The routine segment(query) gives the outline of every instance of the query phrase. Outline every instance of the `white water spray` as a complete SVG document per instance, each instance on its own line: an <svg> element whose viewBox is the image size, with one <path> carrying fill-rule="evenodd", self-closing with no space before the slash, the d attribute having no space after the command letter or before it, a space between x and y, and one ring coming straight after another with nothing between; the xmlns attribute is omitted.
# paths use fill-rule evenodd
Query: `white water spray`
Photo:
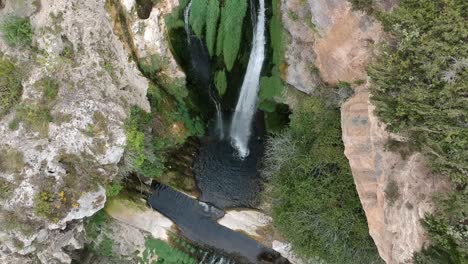
<svg viewBox="0 0 468 264"><path fill-rule="evenodd" d="M212 88L210 87L208 92L210 97L210 98L215 106L216 110L216 131L218 135L221 140L224 138L224 129L222 113L221 105L218 101L215 96L212 95ZM190 47L191 43L191 32L189 20L192 3L192 1L191 0L184 10L184 19L185 29L187 37L187 42Z"/></svg>
<svg viewBox="0 0 468 264"><path fill-rule="evenodd" d="M256 104L259 85L259 80L265 54L264 55L265 35L265 11L264 0L259 0L260 3L258 12L257 21L254 32L252 51L250 55L246 73L244 79L232 122L230 133L232 145L236 148L240 157L243 158L247 157L249 154L248 144L251 131L252 120L256 110Z"/></svg>

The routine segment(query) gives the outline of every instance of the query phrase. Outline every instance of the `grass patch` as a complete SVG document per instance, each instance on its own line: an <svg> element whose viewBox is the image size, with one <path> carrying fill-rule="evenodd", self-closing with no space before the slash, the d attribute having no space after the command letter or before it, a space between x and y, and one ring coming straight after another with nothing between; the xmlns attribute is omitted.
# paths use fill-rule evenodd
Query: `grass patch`
<svg viewBox="0 0 468 264"><path fill-rule="evenodd" d="M27 128L35 132L39 133L40 137L47 137L48 135L49 122L52 122L52 118L49 112L49 110L46 106L30 104L31 105L22 104L17 107L17 117L20 121L24 123Z"/></svg>
<svg viewBox="0 0 468 264"><path fill-rule="evenodd" d="M4 200L9 198L12 193L14 189L14 185L8 181L2 178L0 178L0 200Z"/></svg>
<svg viewBox="0 0 468 264"><path fill-rule="evenodd" d="M32 39L32 31L30 22L29 18L22 18L15 16L10 16L5 19L0 25L0 30L3 34L3 38L8 45L13 46L31 45Z"/></svg>
<svg viewBox="0 0 468 264"><path fill-rule="evenodd" d="M0 117L7 113L10 109L20 101L22 93L21 77L21 73L17 67L9 60L4 58L0 58Z"/></svg>
<svg viewBox="0 0 468 264"><path fill-rule="evenodd" d="M327 107L323 100L316 98L304 98L291 115L290 128L270 139L266 147L266 165L262 172L264 176L271 179L272 189L272 196L276 198L273 207L273 220L274 224L293 246L294 251L307 258L318 257L330 263L381 263L375 246L368 232L367 222L358 197L347 159L343 154L344 148L341 138L340 117L339 109Z"/></svg>
<svg viewBox="0 0 468 264"><path fill-rule="evenodd" d="M42 79L36 84L40 89L43 92L42 101L45 104L49 104L55 100L57 99L59 88L59 84L57 80L48 77L43 79Z"/></svg>

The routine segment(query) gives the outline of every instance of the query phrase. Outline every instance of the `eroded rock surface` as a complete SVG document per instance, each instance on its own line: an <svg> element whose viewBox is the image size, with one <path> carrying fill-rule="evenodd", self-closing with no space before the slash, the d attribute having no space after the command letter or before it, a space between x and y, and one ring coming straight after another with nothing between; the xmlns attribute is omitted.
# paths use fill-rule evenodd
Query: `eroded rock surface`
<svg viewBox="0 0 468 264"><path fill-rule="evenodd" d="M124 123L131 105L136 105L148 111L149 104L146 98L148 80L142 76L136 64L131 60L130 51L117 35L111 15L106 11L106 0L88 1L84 0L72 1L59 0L23 1L1 1L0 20L12 15L30 18L33 33L32 48L27 46L10 47L0 36L0 55L11 60L21 69L23 92L18 106L13 107L9 113L1 118L0 133L1 164L13 160L15 165L0 169L1 184L8 184L8 196L0 198L0 263L30 263L35 254L42 263L70 263L71 259L67 252L83 247L83 218L90 216L104 207L106 200L104 185L112 180L118 171L117 164L123 155L126 142ZM161 1L153 11L156 20L133 21L132 27L136 29L146 28L143 34L135 34L134 42L144 57L155 54L170 62L162 68L169 75L183 78L169 50L161 16L178 2ZM58 85L57 97L46 102L42 81L47 79ZM38 119L38 113L48 118L37 125L27 118ZM134 1L124 1L130 8L134 5Z"/></svg>
<svg viewBox="0 0 468 264"><path fill-rule="evenodd" d="M419 251L428 239L425 231L420 222L426 213L432 212L434 208L432 196L446 185L430 173L421 154L415 153L404 159L397 153L386 151L385 144L391 137L399 139L396 135L389 134L373 113L374 106L369 102L369 95L367 89L360 90L342 106L342 117L343 139L345 146L345 154L349 160L360 199L367 217L370 233L374 240L381 256L388 263L410 263L414 252Z"/></svg>
<svg viewBox="0 0 468 264"><path fill-rule="evenodd" d="M317 26L319 37L316 41L314 48L317 58L315 64L318 68L320 72L320 76L324 82L331 84L335 84L340 81L352 82L358 80L366 80L365 67L370 57L372 44L378 42L381 34L381 26L362 12L352 12L351 5L347 0L334 0L330 1L322 0L317 1L309 1L310 7L312 11L314 24Z"/></svg>
<svg viewBox="0 0 468 264"><path fill-rule="evenodd" d="M145 207L144 203L140 204L124 199L112 199L108 204L104 210L113 218L124 224L149 233L155 238L168 241L170 232L175 225L171 220L151 208Z"/></svg>
<svg viewBox="0 0 468 264"><path fill-rule="evenodd" d="M172 12L173 9L179 5L179 0L172 0L158 1L153 7L148 18L144 19L139 18L137 11L136 0L119 0L124 9L127 19L129 33L130 33L133 40L134 47L133 48L139 58L146 58L152 56L157 56L157 60L162 68L162 72L159 73L165 76L164 77L172 79L185 78L185 75L173 57L169 47L164 16Z"/></svg>

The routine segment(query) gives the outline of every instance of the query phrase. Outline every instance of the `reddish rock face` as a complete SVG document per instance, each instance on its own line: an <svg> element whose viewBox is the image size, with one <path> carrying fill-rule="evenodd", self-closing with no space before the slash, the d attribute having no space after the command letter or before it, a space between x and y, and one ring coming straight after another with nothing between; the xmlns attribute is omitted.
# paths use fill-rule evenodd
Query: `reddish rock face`
<svg viewBox="0 0 468 264"><path fill-rule="evenodd" d="M314 48L317 58L315 64L319 70L322 80L330 84L335 84L340 81L352 82L358 80L363 80L366 78L365 67L370 57L372 44L379 40L381 33L381 29L380 25L364 14L351 11L351 5L346 1L339 1L342 3L335 3L335 7L327 8L328 14L328 23L324 23L323 27L320 28L321 37L317 39ZM317 12L321 9L317 7Z"/></svg>
<svg viewBox="0 0 468 264"><path fill-rule="evenodd" d="M388 263L411 263L414 251L419 251L428 240L426 233L420 223L425 214L433 210L432 197L434 193L446 188L447 184L441 182L430 173L421 154L416 152L404 159L397 153L387 151L385 145L390 138L398 139L398 135L391 135L373 113L374 107L369 100L367 85L355 88L355 94L342 105L342 125L345 154L349 160L357 190L367 218L370 234L373 238L381 257ZM351 82L367 79L366 68L372 54L373 44L379 42L382 36L381 25L363 13L352 11L350 3L345 0L315 0L305 1L285 0L282 7L284 25L292 37L290 49L295 49L313 51L313 56L288 56L291 52L285 54L291 71L305 63L313 61L323 82L334 85L342 81ZM292 12L301 15L306 8L316 29L312 36L305 34L302 28L286 17ZM311 79L297 71L301 78L286 81L298 89L307 92L313 90L308 84ZM377 6L383 10L391 10L393 1L378 1Z"/></svg>
<svg viewBox="0 0 468 264"><path fill-rule="evenodd" d="M397 137L386 132L385 128L373 113L374 106L369 102L369 94L367 89L362 89L342 105L342 118L343 140L345 147L345 154L349 160L358 193L366 215L369 227L369 231L375 242L382 258L388 263L410 263L414 252L419 251L427 240L427 235L420 222L426 213L432 212L433 208L432 195L447 186L430 173L421 154L415 153L405 159L401 158L400 154L384 150L387 139Z"/></svg>

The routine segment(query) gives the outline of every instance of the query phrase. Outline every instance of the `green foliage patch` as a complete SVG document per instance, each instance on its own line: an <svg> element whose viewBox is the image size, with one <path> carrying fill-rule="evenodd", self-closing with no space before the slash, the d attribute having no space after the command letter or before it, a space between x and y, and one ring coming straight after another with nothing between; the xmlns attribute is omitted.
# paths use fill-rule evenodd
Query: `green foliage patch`
<svg viewBox="0 0 468 264"><path fill-rule="evenodd" d="M260 86L259 99L260 101L259 108L264 111L270 112L274 111L275 107L275 97L281 96L284 89L283 82L279 76L275 75L271 77L262 77L260 80Z"/></svg>
<svg viewBox="0 0 468 264"><path fill-rule="evenodd" d="M224 95L227 89L227 80L226 73L223 69L222 71L217 71L215 74L214 80L215 86L217 90L219 95L222 96Z"/></svg>
<svg viewBox="0 0 468 264"><path fill-rule="evenodd" d="M376 106L376 113L387 125L388 130L406 136L410 145L408 149L421 151L429 159L428 163L436 174L444 176L452 182L454 191L439 198L438 210L424 221L434 244L428 249L417 255L416 259L421 263L430 263L425 261L430 258L427 254L437 255L433 263L464 263L468 261L468 244L466 218L468 214L468 191L466 187L468 183L468 148L468 132L466 128L468 108L466 96L468 84L468 46L466 42L468 35L468 22L467 18L468 2L463 0L402 0L393 12L379 15L385 30L393 37L392 45L384 46L376 62L371 65L368 72L372 80L372 100ZM450 258L440 261L440 257L450 255Z"/></svg>
<svg viewBox="0 0 468 264"><path fill-rule="evenodd" d="M111 220L104 210L101 210L91 217L85 220L85 225L86 237L89 244L89 248L99 256L115 257L113 248L115 243L106 233L107 230L106 227Z"/></svg>
<svg viewBox="0 0 468 264"><path fill-rule="evenodd" d="M35 132L38 132L40 137L48 137L49 122L52 122L52 117L49 112L49 108L45 106L36 104L30 104L22 103L17 108L17 117L20 121L24 123L27 128Z"/></svg>
<svg viewBox="0 0 468 264"><path fill-rule="evenodd" d="M16 105L19 101L22 95L21 74L18 68L8 59L0 58L0 116L6 114L12 106Z"/></svg>
<svg viewBox="0 0 468 264"><path fill-rule="evenodd" d="M231 70L237 57L240 47L242 34L243 22L247 9L247 0L232 0L224 2L224 7L222 11L221 19L221 23L219 29L219 33L218 42L221 42L218 47L221 48L222 46L222 52L224 60L227 70ZM219 49L217 52L218 54L222 53Z"/></svg>
<svg viewBox="0 0 468 264"><path fill-rule="evenodd" d="M207 19L207 0L193 0L192 3L191 7L189 20L191 27L194 32L200 39L203 38L203 34L205 27ZM209 17L213 14L208 14Z"/></svg>
<svg viewBox="0 0 468 264"><path fill-rule="evenodd" d="M215 45L216 41L216 33L218 25L218 21L220 16L220 4L218 0L208 0L207 12L206 21L206 43L210 56L213 56L214 54Z"/></svg>
<svg viewBox="0 0 468 264"><path fill-rule="evenodd" d="M143 264L194 264L199 263L187 254L177 249L170 246L163 241L158 239L148 238L145 242L145 249L142 254L142 258L141 256L138 263ZM157 261L154 260L157 255Z"/></svg>
<svg viewBox="0 0 468 264"><path fill-rule="evenodd" d="M273 206L273 216L274 224L292 244L295 251L306 257L318 257L330 263L381 263L374 244L368 233L366 219L359 200L347 160L343 153L344 147L341 140L340 113L339 109L326 107L324 102L318 98L307 98L302 100L291 116L290 128L269 140L266 149L266 163L274 166L267 169L267 177L271 179L272 189L272 197L276 197Z"/></svg>
<svg viewBox="0 0 468 264"><path fill-rule="evenodd" d="M31 26L29 18L22 18L15 16L10 16L5 19L0 25L0 30L3 34L4 39L7 44L11 46L30 45L32 41L32 33Z"/></svg>

